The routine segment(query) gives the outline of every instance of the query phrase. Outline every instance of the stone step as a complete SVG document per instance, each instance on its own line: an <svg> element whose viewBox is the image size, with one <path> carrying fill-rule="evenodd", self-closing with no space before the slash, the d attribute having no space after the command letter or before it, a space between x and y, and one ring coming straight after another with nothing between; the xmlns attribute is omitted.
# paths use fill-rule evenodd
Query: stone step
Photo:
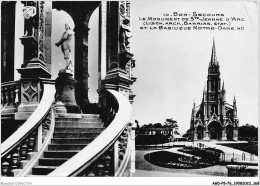
<svg viewBox="0 0 260 186"><path fill-rule="evenodd" d="M74 122L55 122L55 126L58 127L64 127L69 128L73 127L84 128L103 128L104 124L100 122L94 123L93 122L91 123Z"/></svg>
<svg viewBox="0 0 260 186"><path fill-rule="evenodd" d="M40 158L39 161L39 166L59 166L68 160L70 158Z"/></svg>
<svg viewBox="0 0 260 186"><path fill-rule="evenodd" d="M89 144L52 144L48 145L48 150L52 151L53 149L53 151L58 150L58 151L63 150L81 150L87 146Z"/></svg>
<svg viewBox="0 0 260 186"><path fill-rule="evenodd" d="M82 118L100 118L100 114L81 114Z"/></svg>
<svg viewBox="0 0 260 186"><path fill-rule="evenodd" d="M99 118L55 118L55 120L56 122L61 121L68 121L68 122L70 121L73 122L71 121L75 122L79 122L79 121L88 123L89 122L101 122L103 121Z"/></svg>
<svg viewBox="0 0 260 186"><path fill-rule="evenodd" d="M65 151L45 151L43 156L45 157L43 158L70 158L72 157L80 151L78 150L70 150L72 151L67 150Z"/></svg>
<svg viewBox="0 0 260 186"><path fill-rule="evenodd" d="M87 133L85 132L93 133L93 132L97 133L101 133L104 129L105 128L87 128L73 127L69 128L65 127L55 127L54 130L55 133L67 133L71 132L76 133Z"/></svg>
<svg viewBox="0 0 260 186"><path fill-rule="evenodd" d="M53 138L93 138L97 137L100 133L96 132L98 133L90 132L74 133L73 132L63 133L55 133L57 132L53 133Z"/></svg>
<svg viewBox="0 0 260 186"><path fill-rule="evenodd" d="M93 142L93 138L52 138L51 140L51 144L69 144L67 145L72 144L89 144L92 140Z"/></svg>
<svg viewBox="0 0 260 186"><path fill-rule="evenodd" d="M48 174L57 168L59 166L35 166L37 167L33 167L32 170L32 175L46 175Z"/></svg>
<svg viewBox="0 0 260 186"><path fill-rule="evenodd" d="M67 113L60 113L55 115L55 119L58 118L100 118L100 115L98 114L83 114Z"/></svg>

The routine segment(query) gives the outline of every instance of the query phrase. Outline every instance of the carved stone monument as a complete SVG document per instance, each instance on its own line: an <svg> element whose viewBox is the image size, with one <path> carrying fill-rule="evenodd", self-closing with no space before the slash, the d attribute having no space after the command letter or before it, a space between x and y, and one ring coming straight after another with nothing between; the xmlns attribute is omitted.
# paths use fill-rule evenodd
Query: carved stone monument
<svg viewBox="0 0 260 186"><path fill-rule="evenodd" d="M58 104L63 103L68 113L81 113L81 108L77 105L75 97L75 85L77 82L73 77L73 73L71 57L71 46L70 42L72 37L73 31L72 33L70 25L66 23L65 26L65 31L62 36L60 40L56 43L54 44L58 47L61 46L61 50L64 56L64 58L66 62L65 68L60 70L58 76L56 80L56 84L55 85L56 89L55 102Z"/></svg>

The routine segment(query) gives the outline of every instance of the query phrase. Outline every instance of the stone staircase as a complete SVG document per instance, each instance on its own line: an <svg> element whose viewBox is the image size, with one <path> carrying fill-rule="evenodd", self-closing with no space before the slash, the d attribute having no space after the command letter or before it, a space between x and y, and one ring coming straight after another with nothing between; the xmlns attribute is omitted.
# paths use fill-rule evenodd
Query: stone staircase
<svg viewBox="0 0 260 186"><path fill-rule="evenodd" d="M100 119L99 115L95 114L60 114L55 117L55 126L53 135L51 140L51 144L48 145L48 149L44 151L43 156L39 160L37 165L33 167L31 171L29 176L47 175L59 166L65 162L85 147L99 135L104 129L104 124Z"/></svg>

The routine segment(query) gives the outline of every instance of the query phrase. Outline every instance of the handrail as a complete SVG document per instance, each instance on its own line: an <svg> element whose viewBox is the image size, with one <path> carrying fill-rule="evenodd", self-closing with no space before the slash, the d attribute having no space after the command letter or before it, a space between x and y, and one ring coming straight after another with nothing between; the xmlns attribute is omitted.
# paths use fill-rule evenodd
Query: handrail
<svg viewBox="0 0 260 186"><path fill-rule="evenodd" d="M47 132L46 137L45 135L45 140L43 140L43 142L42 146L35 155L31 160L30 158L30 162L23 167L22 171L15 176L19 177L23 177L29 174L29 173L33 167L38 161L41 156L42 156L44 151L48 148L48 144L50 144L51 140L55 125L55 116L53 107L50 111L50 119L49 131L47 127L44 131Z"/></svg>
<svg viewBox="0 0 260 186"><path fill-rule="evenodd" d="M118 111L114 119L110 125L94 140L87 146L82 150L60 166L50 173L48 176L57 177L77 176L78 175L106 152L117 140L128 124L132 113L132 109L129 100L124 96L120 93L114 90L108 90L117 100L119 106Z"/></svg>
<svg viewBox="0 0 260 186"><path fill-rule="evenodd" d="M44 89L44 92L41 100L40 103L36 109L24 124L6 140L2 143L1 148L1 155L2 159L5 156L15 148L27 137L28 137L32 130L33 131L38 126L48 113L54 99L55 90L55 86L51 84L45 84L43 85Z"/></svg>

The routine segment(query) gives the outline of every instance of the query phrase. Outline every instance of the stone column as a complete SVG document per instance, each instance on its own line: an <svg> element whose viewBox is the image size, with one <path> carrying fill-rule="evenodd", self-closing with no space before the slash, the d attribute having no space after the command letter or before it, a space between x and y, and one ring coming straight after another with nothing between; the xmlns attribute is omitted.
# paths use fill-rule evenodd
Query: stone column
<svg viewBox="0 0 260 186"><path fill-rule="evenodd" d="M207 134L206 133L206 129L204 127L203 132L203 140L205 138Z"/></svg>
<svg viewBox="0 0 260 186"><path fill-rule="evenodd" d="M198 133L197 135L197 130L195 130L194 133L194 141L198 140L198 135L197 137Z"/></svg>
<svg viewBox="0 0 260 186"><path fill-rule="evenodd" d="M210 140L209 133L210 133L207 127L206 127L205 131L206 129L206 134L203 140L209 141Z"/></svg>
<svg viewBox="0 0 260 186"><path fill-rule="evenodd" d="M51 46L51 42L52 24L52 1L45 1L45 32L44 49L44 53L46 66L49 72L51 72L51 50L52 52Z"/></svg>
<svg viewBox="0 0 260 186"><path fill-rule="evenodd" d="M98 60L99 64L98 67L99 77L99 81L98 86L100 89L101 85L101 81L105 79L107 70L107 49L106 45L107 35L106 36L107 24L106 26L107 19L106 14L107 16L107 2L102 1L99 8L99 19L100 17L99 26L99 49L98 47L99 53Z"/></svg>
<svg viewBox="0 0 260 186"><path fill-rule="evenodd" d="M222 139L220 140L227 140L226 133L226 128L224 126L222 129Z"/></svg>
<svg viewBox="0 0 260 186"><path fill-rule="evenodd" d="M106 69L107 71L105 79L103 76L103 73L105 69L103 64L102 73L100 79L100 85L98 90L99 96L99 106L104 107L106 106L106 93L105 93L107 89L112 89L116 90L120 92L127 97L130 101L132 103L135 96L131 90L130 86L136 81L136 77L129 76L129 71L127 71L126 66L129 62L131 65L133 54L126 50L123 50L122 47L125 43L122 32L123 21L130 20L130 3L125 3L124 1L120 2L116 1L107 2L106 10L107 10L105 22L106 26L106 56L107 62ZM100 60L105 58L102 57L103 51L99 53ZM105 26L101 27L105 29ZM102 21L102 26L104 23ZM103 8L106 6L102 6ZM104 39L103 37L100 39Z"/></svg>
<svg viewBox="0 0 260 186"><path fill-rule="evenodd" d="M40 101L42 93L42 78L50 78L51 75L46 66L45 59L45 50L44 46L45 40L45 1L39 1L35 2L31 1L23 2L25 6L36 7L36 15L29 19L25 19L25 30L27 34L20 38L22 43L24 46L24 60L21 66L22 67L16 70L21 74L21 103L18 108L18 111L15 116L15 120L26 120L34 111L38 105Z"/></svg>
<svg viewBox="0 0 260 186"><path fill-rule="evenodd" d="M74 69L75 73L75 78L78 82L76 85L76 96L77 102L80 107L84 107L89 103L88 94L88 76L89 78L88 69L88 46L86 45L88 41L88 34L89 28L86 27L80 19L78 22L75 22L75 30L74 28L75 36L75 65Z"/></svg>
<svg viewBox="0 0 260 186"><path fill-rule="evenodd" d="M235 128L233 130L233 140L238 141L238 130L239 129Z"/></svg>

